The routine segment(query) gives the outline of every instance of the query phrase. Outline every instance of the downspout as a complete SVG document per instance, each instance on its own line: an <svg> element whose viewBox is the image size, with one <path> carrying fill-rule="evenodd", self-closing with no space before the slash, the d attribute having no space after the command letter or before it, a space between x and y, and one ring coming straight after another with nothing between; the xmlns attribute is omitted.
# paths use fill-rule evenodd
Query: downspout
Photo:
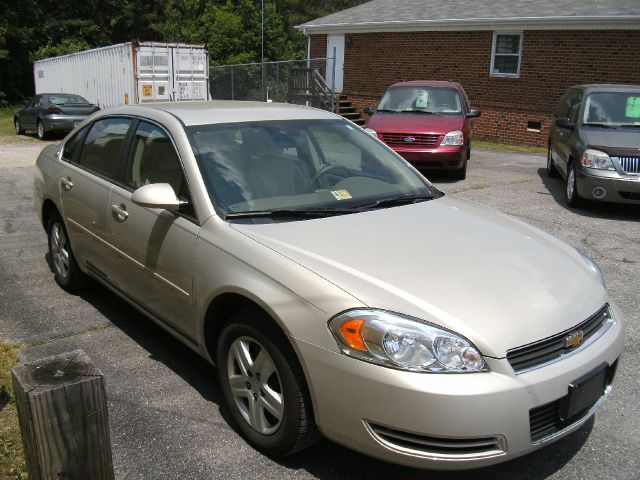
<svg viewBox="0 0 640 480"><path fill-rule="evenodd" d="M310 63L311 45L311 40L310 36L307 32L305 28L303 31L304 34L307 38L307 68L310 68Z"/></svg>

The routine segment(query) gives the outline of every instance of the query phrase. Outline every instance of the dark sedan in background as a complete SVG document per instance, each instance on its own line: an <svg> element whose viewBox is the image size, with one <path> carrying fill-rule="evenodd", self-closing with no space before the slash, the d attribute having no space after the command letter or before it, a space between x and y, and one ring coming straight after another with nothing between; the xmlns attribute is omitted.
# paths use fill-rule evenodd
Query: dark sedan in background
<svg viewBox="0 0 640 480"><path fill-rule="evenodd" d="M96 105L91 103L79 95L59 93L53 94L39 94L30 99L24 107L16 112L14 116L14 123L16 134L20 135L28 131L34 131L39 139L45 140L50 132L58 132L65 133L70 131L90 115L101 109Z"/></svg>
<svg viewBox="0 0 640 480"><path fill-rule="evenodd" d="M561 98L554 113L554 121L551 126L547 162L547 170L550 177L560 175L566 179L566 204L571 207L578 207L586 200L635 204L640 205L640 86L624 85L602 85L583 85L571 87Z"/></svg>

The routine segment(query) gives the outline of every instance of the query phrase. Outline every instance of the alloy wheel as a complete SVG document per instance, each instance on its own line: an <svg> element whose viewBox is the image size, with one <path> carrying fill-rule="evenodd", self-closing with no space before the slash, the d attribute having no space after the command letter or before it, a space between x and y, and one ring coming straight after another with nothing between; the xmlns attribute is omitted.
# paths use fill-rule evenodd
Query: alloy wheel
<svg viewBox="0 0 640 480"><path fill-rule="evenodd" d="M567 199L571 200L574 198L575 194L575 169L572 167L570 167L567 179L566 192Z"/></svg>
<svg viewBox="0 0 640 480"><path fill-rule="evenodd" d="M255 430L261 434L268 435L275 433L278 429L284 417L284 398L282 384L274 360L266 349L257 341L250 337L244 336L236 339L230 346L227 358L227 374L231 393L237 407L245 421Z"/></svg>
<svg viewBox="0 0 640 480"><path fill-rule="evenodd" d="M69 251L67 239L63 228L57 223L52 226L51 233L51 251L53 264L57 274L65 280L69 275L70 269Z"/></svg>

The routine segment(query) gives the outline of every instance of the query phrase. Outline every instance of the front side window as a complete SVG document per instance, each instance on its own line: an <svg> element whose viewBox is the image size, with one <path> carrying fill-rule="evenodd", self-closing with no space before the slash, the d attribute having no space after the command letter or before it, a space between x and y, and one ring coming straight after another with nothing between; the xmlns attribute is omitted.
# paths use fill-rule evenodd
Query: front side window
<svg viewBox="0 0 640 480"><path fill-rule="evenodd" d="M169 137L164 130L155 125L141 121L138 126L134 135L131 150L132 157L127 169L125 183L134 188L138 188L144 185L156 183L169 183L178 197L188 197L188 188L178 155Z"/></svg>
<svg viewBox="0 0 640 480"><path fill-rule="evenodd" d="M491 73L492 76L504 76L519 77L520 71L522 43L523 38L522 33L499 33L495 32L493 38Z"/></svg>
<svg viewBox="0 0 640 480"><path fill-rule="evenodd" d="M125 138L131 124L131 120L124 118L106 118L95 121L85 139L78 163L82 166L110 179L117 179L120 174L122 163L122 150Z"/></svg>
<svg viewBox="0 0 640 480"><path fill-rule="evenodd" d="M434 113L448 115L460 115L462 112L462 105L458 91L454 88L444 87L420 86L400 86L391 88L384 95L378 107L378 110L395 112L411 112Z"/></svg>
<svg viewBox="0 0 640 480"><path fill-rule="evenodd" d="M618 127L640 126L640 91L632 92L598 92L590 93L586 99L582 122L586 125L604 125Z"/></svg>
<svg viewBox="0 0 640 480"><path fill-rule="evenodd" d="M303 210L313 213L321 210L351 213L378 201L392 198L418 196L420 201L436 197L441 194L386 147L359 128L341 120L283 120L214 125L194 126L187 129L205 184L215 206L224 215L262 211Z"/></svg>

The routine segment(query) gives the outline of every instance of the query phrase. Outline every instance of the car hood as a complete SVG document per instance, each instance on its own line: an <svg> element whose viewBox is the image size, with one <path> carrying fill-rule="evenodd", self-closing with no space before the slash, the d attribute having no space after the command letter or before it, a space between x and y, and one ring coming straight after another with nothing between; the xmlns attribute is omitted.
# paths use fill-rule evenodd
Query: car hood
<svg viewBox="0 0 640 480"><path fill-rule="evenodd" d="M640 129L626 128L622 127L617 129L593 128L584 129L582 133L588 146L592 148L597 148L611 155L640 155Z"/></svg>
<svg viewBox="0 0 640 480"><path fill-rule="evenodd" d="M435 323L464 335L476 344L486 356L504 358L508 349L534 342L575 326L595 312L607 301L606 292L577 251L551 236L529 225L484 207L455 198L443 198L418 204L314 220L255 225L233 224L233 228L317 274L351 294L368 307L394 311ZM291 279L291 289L296 291L295 279Z"/></svg>
<svg viewBox="0 0 640 480"><path fill-rule="evenodd" d="M410 133L423 134L434 133L445 134L451 131L461 129L463 117L462 115L445 116L429 115L413 113L394 113L378 112L373 115L367 123L367 127L381 132L398 133Z"/></svg>

